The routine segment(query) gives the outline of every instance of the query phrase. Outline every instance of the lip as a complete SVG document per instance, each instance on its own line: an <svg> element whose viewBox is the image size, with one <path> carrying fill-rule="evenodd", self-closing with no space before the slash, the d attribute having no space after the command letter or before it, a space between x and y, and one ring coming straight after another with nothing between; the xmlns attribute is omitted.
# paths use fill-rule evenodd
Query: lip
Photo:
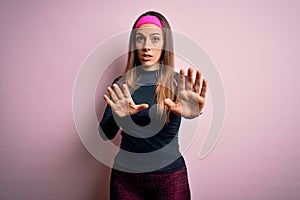
<svg viewBox="0 0 300 200"><path fill-rule="evenodd" d="M149 54L142 54L142 58L144 61L148 61L152 59L153 56Z"/></svg>

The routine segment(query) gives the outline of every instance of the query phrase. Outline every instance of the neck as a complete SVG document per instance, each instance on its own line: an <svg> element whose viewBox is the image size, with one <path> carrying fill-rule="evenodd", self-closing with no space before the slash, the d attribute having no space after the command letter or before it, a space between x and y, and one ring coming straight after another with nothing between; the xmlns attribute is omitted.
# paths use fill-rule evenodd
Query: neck
<svg viewBox="0 0 300 200"><path fill-rule="evenodd" d="M154 71L159 69L160 68L160 64L158 63L155 64L150 66L144 65L141 66L142 69L146 71Z"/></svg>

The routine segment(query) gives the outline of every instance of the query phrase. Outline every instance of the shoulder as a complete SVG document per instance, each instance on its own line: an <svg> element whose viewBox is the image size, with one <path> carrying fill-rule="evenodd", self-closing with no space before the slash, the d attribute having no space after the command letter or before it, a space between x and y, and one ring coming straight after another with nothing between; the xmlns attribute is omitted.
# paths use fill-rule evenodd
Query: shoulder
<svg viewBox="0 0 300 200"><path fill-rule="evenodd" d="M125 83L126 83L126 80L124 75L125 74L121 75L114 79L112 84L118 84L116 85L120 86Z"/></svg>

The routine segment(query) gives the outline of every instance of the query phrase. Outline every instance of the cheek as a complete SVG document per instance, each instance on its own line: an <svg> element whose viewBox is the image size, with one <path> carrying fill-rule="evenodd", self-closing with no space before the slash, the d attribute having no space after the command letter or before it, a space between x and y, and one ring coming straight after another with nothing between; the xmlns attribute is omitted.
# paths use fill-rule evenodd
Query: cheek
<svg viewBox="0 0 300 200"><path fill-rule="evenodd" d="M137 52L138 57L141 57L142 53L143 53L142 50L137 48L136 50Z"/></svg>
<svg viewBox="0 0 300 200"><path fill-rule="evenodd" d="M142 45L140 43L136 43L135 46L137 50L138 50L142 49Z"/></svg>
<svg viewBox="0 0 300 200"><path fill-rule="evenodd" d="M159 59L162 53L162 49L155 49L155 54L156 58L158 58Z"/></svg>

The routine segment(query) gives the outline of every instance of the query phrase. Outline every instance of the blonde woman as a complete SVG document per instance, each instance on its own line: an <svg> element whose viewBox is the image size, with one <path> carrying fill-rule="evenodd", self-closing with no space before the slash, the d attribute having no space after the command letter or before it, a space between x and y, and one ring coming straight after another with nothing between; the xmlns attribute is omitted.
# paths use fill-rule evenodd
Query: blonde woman
<svg viewBox="0 0 300 200"><path fill-rule="evenodd" d="M114 80L112 86L108 88L109 96L104 95L107 106L99 126L100 134L103 139L113 139L121 128L122 136L120 150L115 158L110 180L110 199L165 199L187 200L191 198L186 165L184 159L179 150L178 139L178 132L180 125L181 117L191 119L200 115L205 104L207 81L201 77L201 73L197 70L195 81L193 69L189 68L186 76L182 68L179 73L174 71L173 39L170 25L164 16L158 12L150 11L138 17L133 26L130 37L127 66L124 74Z"/></svg>

